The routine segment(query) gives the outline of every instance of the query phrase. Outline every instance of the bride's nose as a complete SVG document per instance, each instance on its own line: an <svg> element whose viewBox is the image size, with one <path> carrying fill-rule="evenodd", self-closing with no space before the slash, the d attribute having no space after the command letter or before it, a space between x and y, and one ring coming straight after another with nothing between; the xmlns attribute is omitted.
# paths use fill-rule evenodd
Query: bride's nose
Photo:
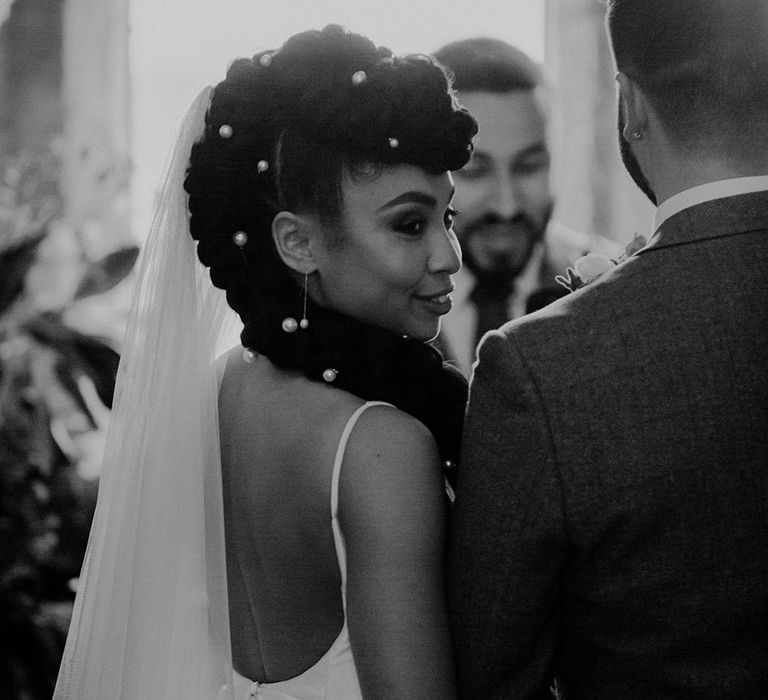
<svg viewBox="0 0 768 700"><path fill-rule="evenodd" d="M455 274L461 268L462 260L462 253L457 239L455 235L452 231L438 231L432 238L432 243L427 267L430 273L436 273L446 272L449 274Z"/></svg>

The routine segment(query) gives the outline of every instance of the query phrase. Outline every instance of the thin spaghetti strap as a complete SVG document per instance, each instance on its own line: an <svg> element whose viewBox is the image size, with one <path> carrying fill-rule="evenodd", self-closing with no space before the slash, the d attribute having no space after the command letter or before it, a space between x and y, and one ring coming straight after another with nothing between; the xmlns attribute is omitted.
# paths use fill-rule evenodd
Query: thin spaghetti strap
<svg viewBox="0 0 768 700"><path fill-rule="evenodd" d="M332 519L336 520L338 512L338 491L341 466L349 437L358 419L363 412L370 407L379 405L392 406L385 402L375 401L371 401L363 404L355 411L349 419L340 438L335 457L332 476L331 499L331 511Z"/></svg>
<svg viewBox="0 0 768 700"><path fill-rule="evenodd" d="M360 415L371 406L382 405L392 406L386 402L371 401L363 404L355 411L349 419L342 434L338 445L333 468L331 494L331 523L341 579L342 604L346 613L346 581L347 577L346 566L346 550L343 536L338 518L338 499L339 482L341 466L349 437Z"/></svg>

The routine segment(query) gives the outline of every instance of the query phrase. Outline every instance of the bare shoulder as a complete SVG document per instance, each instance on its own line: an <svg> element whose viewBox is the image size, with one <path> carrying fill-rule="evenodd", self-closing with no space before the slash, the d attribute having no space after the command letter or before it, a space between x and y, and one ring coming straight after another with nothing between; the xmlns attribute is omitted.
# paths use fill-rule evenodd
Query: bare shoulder
<svg viewBox="0 0 768 700"><path fill-rule="evenodd" d="M216 371L219 378L220 396L229 392L236 387L252 373L247 371L251 368L244 360L243 347L235 346L216 359L215 364Z"/></svg>
<svg viewBox="0 0 768 700"><path fill-rule="evenodd" d="M369 520L374 514L384 522L391 517L405 526L413 517L422 518L432 509L443 508L443 481L438 450L430 431L418 420L396 408L388 406L375 406L367 409L360 417L350 436L343 459L340 486L342 517Z"/></svg>
<svg viewBox="0 0 768 700"><path fill-rule="evenodd" d="M385 405L370 406L360 417L355 428L350 435L345 455L345 466L351 469L359 468L383 470L388 473L419 471L432 471L439 466L438 452L433 436L424 424L412 416L393 406Z"/></svg>

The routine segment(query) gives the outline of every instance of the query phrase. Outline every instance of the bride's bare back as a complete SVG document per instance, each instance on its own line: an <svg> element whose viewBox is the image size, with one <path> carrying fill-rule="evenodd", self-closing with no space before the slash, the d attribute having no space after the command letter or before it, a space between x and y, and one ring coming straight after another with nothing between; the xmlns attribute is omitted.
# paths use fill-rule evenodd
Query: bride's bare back
<svg viewBox="0 0 768 700"><path fill-rule="evenodd" d="M317 660L331 644L343 624L339 572L330 525L330 491L335 442L343 429L345 412L361 402L350 395L312 383L296 373L282 372L262 357L250 365L243 362L237 350L230 355L220 393L220 424L234 668L250 678L280 680L297 675Z"/></svg>
<svg viewBox="0 0 768 700"><path fill-rule="evenodd" d="M351 394L310 381L297 373L280 370L262 357L247 365L237 349L229 355L220 395L220 417L233 661L237 671L250 678L273 681L295 677L313 665L328 650L344 625L340 574L331 525L330 495L334 456L347 420L363 402ZM390 649L391 663L407 676L410 663L418 673L418 658L425 650L407 650L410 624L436 625L429 635L437 645L449 643L443 620L430 618L436 606L435 591L442 591L440 557L444 519L438 463L431 438L414 419L389 406L368 410L352 433L341 469L339 514L348 554L348 624L361 683L382 686L381 671L366 668L366 652L381 665L381 648Z"/></svg>

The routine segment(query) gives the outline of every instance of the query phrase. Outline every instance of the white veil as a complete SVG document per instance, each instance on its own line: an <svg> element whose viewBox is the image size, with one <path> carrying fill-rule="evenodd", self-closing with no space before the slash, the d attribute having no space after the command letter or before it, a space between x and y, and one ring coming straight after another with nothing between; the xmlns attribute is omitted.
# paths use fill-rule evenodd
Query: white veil
<svg viewBox="0 0 768 700"><path fill-rule="evenodd" d="M202 134L211 92L209 87L198 96L185 117L167 169L148 239L143 249L120 367L96 510L54 699L110 700L215 699L230 680L231 672L217 406L218 385L214 359L237 340L238 320L198 260L190 234L183 181L192 144Z"/></svg>

